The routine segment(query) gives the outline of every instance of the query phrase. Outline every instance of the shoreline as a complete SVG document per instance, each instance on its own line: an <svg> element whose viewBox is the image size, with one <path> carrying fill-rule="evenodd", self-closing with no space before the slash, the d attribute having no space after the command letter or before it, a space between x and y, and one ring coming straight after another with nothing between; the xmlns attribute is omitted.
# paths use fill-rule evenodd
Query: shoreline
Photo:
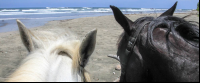
<svg viewBox="0 0 200 83"><path fill-rule="evenodd" d="M16 31L18 30L18 27L15 25L17 25L14 19L13 18L12 22L7 21L9 22L5 23L7 24L3 26L0 26L1 29L0 30L4 30L2 31L0 31L0 33L2 33ZM33 20L33 22L37 22L38 23L37 21L34 21L34 19L21 19L24 20L29 20L27 21L32 20L24 25L27 25L27 28L31 29L29 28L35 28L43 26L48 23L52 21L61 21L58 19L59 20L54 20L52 19L48 21L43 21L42 23L36 24L31 23ZM146 16L151 15L155 15L156 18L158 16L162 13L136 13L132 14L123 14L126 15L142 15ZM174 14L188 14L188 15L192 13L194 14L198 14L198 11L193 11L189 12L178 12ZM107 16L111 16L109 15L98 15L96 16L88 16L82 17L72 18L73 19L78 19L88 17L92 17ZM68 19L60 19L63 20L69 20L70 18ZM8 20L4 20L1 22L5 22ZM56 17L59 18L61 17ZM37 20L36 18L35 20ZM10 28L11 27L13 28Z"/></svg>

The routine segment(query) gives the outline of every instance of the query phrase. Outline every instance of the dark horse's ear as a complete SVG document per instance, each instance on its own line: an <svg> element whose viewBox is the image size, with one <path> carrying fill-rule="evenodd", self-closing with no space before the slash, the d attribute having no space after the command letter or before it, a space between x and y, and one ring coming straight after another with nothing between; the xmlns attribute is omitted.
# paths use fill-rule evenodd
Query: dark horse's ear
<svg viewBox="0 0 200 83"><path fill-rule="evenodd" d="M122 26L126 33L130 36L131 34L131 24L133 24L133 22L124 15L118 8L114 6L110 6L110 7L113 11L116 21Z"/></svg>
<svg viewBox="0 0 200 83"><path fill-rule="evenodd" d="M176 11L177 3L179 2L176 2L172 7L162 14L159 16L173 16L175 9Z"/></svg>
<svg viewBox="0 0 200 83"><path fill-rule="evenodd" d="M85 37L82 41L79 51L81 59L80 60L80 65L84 68L86 65L89 59L89 58L92 54L95 48L96 42L97 29L93 29L95 30L90 31Z"/></svg>

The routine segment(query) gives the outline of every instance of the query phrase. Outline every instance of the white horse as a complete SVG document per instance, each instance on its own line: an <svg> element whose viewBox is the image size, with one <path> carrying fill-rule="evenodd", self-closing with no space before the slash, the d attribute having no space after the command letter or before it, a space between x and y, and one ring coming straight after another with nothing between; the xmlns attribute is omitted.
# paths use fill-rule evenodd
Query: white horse
<svg viewBox="0 0 200 83"><path fill-rule="evenodd" d="M91 31L84 37L82 41L81 41L75 36L72 33L68 32L67 34L65 30L58 30L57 33L53 33L50 31L31 31L26 28L23 23L18 20L17 19L17 23L19 28L21 38L23 43L29 52L29 54L22 62L18 69L12 74L11 75L6 82L91 82L90 77L86 70L84 68L86 65L89 59L89 58L95 49L97 29Z"/></svg>

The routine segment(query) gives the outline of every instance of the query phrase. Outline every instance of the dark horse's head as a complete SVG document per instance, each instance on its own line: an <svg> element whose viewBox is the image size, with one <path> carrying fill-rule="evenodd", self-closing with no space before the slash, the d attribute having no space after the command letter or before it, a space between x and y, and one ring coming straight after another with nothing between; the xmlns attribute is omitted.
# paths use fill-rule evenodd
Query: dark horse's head
<svg viewBox="0 0 200 83"><path fill-rule="evenodd" d="M183 18L174 17L173 14L176 8L177 1L174 6L156 18L152 17L144 17L140 18L133 22L124 15L122 13L118 8L114 6L110 6L113 10L116 21L123 27L124 31L119 39L118 46L118 50L117 55L119 56L122 69L121 73L120 82L137 81L175 81L199 81L199 26L184 20Z"/></svg>

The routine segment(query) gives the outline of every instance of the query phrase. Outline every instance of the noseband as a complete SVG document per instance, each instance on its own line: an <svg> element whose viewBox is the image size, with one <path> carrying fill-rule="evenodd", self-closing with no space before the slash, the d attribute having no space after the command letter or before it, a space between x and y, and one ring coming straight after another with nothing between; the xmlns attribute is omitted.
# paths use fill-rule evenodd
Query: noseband
<svg viewBox="0 0 200 83"><path fill-rule="evenodd" d="M135 46L140 33L141 33L141 32L148 23L151 23L149 21L145 21L147 22L143 22L139 27L137 31L136 29L136 31L133 35L132 33L132 36L129 37L127 47L125 51L125 54L123 59L120 58L120 62L122 67L120 68L122 68L120 80L121 82L125 82L126 75L126 71L125 71L127 67L128 61L130 60L129 57L132 53L133 51L134 46Z"/></svg>

